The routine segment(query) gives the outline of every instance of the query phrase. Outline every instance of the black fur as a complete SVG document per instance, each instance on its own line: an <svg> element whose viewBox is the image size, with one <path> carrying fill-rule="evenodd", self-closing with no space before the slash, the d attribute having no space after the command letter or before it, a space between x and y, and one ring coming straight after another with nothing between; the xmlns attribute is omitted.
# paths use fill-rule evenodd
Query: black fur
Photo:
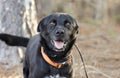
<svg viewBox="0 0 120 78"><path fill-rule="evenodd" d="M41 46L44 47L44 50L47 55L52 61L57 62L63 62L68 60L68 58L66 58L70 55L71 49L72 47L75 42L77 33L78 33L78 26L76 22L70 15L61 13L55 13L57 14L52 14L42 19L38 26L38 32L40 32L40 34L38 34L29 39L27 38L25 38L13 36L6 34L0 34L0 39L6 42L6 44L13 46L22 46L26 47L27 44L27 50L25 54L24 65L23 69L24 77L25 78L60 78L72 78L72 62L70 65L68 64L63 67L59 69L55 67L52 66L46 62L43 58L41 54ZM64 42L64 47L60 48L62 49L56 48L54 41Z"/></svg>

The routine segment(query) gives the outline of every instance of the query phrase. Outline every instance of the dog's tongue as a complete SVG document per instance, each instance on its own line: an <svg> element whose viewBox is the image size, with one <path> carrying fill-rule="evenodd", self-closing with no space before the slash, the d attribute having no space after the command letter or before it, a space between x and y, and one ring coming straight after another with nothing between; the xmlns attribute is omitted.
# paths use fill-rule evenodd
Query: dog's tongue
<svg viewBox="0 0 120 78"><path fill-rule="evenodd" d="M62 49L64 46L64 42L62 41L54 41L54 44L57 49Z"/></svg>

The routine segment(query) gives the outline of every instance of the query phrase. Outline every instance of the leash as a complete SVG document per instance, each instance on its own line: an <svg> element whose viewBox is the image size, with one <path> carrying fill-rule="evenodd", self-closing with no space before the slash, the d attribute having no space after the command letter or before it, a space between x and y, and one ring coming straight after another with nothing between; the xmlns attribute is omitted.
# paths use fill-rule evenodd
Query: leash
<svg viewBox="0 0 120 78"><path fill-rule="evenodd" d="M88 78L88 76L85 65L84 60L82 56L81 52L76 44L74 44L74 45L78 52L80 57L83 64L84 70L86 77L87 78Z"/></svg>

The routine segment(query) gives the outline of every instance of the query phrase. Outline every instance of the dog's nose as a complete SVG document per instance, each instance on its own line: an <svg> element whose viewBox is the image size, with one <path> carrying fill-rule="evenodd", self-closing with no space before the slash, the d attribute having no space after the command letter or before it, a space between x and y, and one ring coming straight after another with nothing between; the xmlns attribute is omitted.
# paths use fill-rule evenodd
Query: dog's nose
<svg viewBox="0 0 120 78"><path fill-rule="evenodd" d="M60 29L56 30L56 34L55 32L56 36L63 36L64 34L64 30L63 29Z"/></svg>

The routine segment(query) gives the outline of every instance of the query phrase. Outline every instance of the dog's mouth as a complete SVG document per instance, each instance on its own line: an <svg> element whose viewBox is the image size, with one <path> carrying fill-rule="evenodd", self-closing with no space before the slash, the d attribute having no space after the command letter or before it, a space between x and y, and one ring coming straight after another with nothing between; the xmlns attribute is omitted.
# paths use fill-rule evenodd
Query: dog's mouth
<svg viewBox="0 0 120 78"><path fill-rule="evenodd" d="M66 42L62 40L53 40L52 42L54 46L54 49L57 51L64 51L65 49Z"/></svg>

